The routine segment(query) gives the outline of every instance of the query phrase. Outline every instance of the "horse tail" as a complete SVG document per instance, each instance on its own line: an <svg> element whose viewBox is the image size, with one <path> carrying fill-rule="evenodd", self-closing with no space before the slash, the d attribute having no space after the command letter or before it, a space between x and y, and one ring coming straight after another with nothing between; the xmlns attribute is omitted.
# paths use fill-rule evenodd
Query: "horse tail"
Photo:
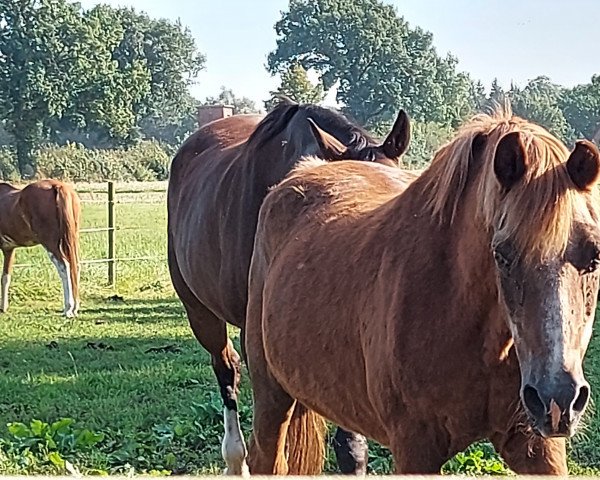
<svg viewBox="0 0 600 480"><path fill-rule="evenodd" d="M69 262L72 288L75 301L79 300L79 267L80 269L79 240L80 206L79 198L76 193L72 188L62 184L53 184L56 196L59 231L59 249L64 258Z"/></svg>
<svg viewBox="0 0 600 480"><path fill-rule="evenodd" d="M298 402L296 402L288 429L287 439L288 441L288 457L289 475L319 475L323 469L325 457L325 444L326 424L324 419L319 415Z"/></svg>

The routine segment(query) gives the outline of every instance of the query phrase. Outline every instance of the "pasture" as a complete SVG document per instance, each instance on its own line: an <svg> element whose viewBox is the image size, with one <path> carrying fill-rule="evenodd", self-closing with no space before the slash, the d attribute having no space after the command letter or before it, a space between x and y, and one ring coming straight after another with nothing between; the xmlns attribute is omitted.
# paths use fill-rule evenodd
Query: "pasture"
<svg viewBox="0 0 600 480"><path fill-rule="evenodd" d="M10 311L0 317L0 471L4 474L42 473L47 474L67 473L75 468L83 473L211 474L221 472L222 405L208 357L193 337L182 308L171 287L166 260L149 260L118 263L116 286L108 287L106 277L106 264L85 264L82 270L82 311L74 321L60 317L62 295L57 273L41 248L17 249L17 263L33 265L16 268L12 279ZM118 257L166 256L166 207L164 194L144 193L145 184L133 187L141 192L117 196L116 215L118 225L116 251ZM591 407L586 424L571 444L571 469L574 474L600 473L600 418ZM507 473L488 446L484 444L472 448L447 464L444 471L458 473ZM600 336L597 327L587 356L586 371L597 406L600 395ZM83 204L83 228L106 227L106 206L101 195L85 194L81 199L97 201ZM106 257L106 232L82 234L82 255L85 260ZM390 473L391 465L387 452L372 444L370 452L371 473ZM246 376L243 385L240 405L244 432L250 433L251 401ZM331 453L327 471L334 472ZM232 329L231 334L238 348L237 332Z"/></svg>

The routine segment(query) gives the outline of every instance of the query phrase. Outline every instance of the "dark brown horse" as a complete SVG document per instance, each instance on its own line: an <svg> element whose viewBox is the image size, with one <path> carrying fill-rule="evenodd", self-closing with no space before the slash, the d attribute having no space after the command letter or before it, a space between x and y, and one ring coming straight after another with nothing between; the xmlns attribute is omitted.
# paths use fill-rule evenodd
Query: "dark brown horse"
<svg viewBox="0 0 600 480"><path fill-rule="evenodd" d="M259 208L269 189L283 178L303 155L316 154L328 160L338 160L349 156L362 160L395 164L408 147L410 134L408 117L402 111L387 139L381 144L333 110L311 105L300 105L284 101L263 119L255 115L241 115L215 121L202 127L185 142L173 160L168 191L168 259L173 285L185 308L194 334L210 354L224 403L225 433L222 450L228 473L241 474L245 467L246 447L240 430L237 409L237 395L240 376L240 359L227 335L227 322L241 328L243 339L247 298L247 279ZM337 450L340 466L345 471L364 471L366 459L366 442L361 436L339 431L337 437L341 446Z"/></svg>
<svg viewBox="0 0 600 480"><path fill-rule="evenodd" d="M254 398L254 424L248 464L252 474L318 473L322 464L321 415L349 430L359 432L391 448L397 473L436 473L447 460L476 440L488 438L516 473L567 474L565 438L573 433L588 402L590 390L582 371L582 361L591 336L598 286L600 255L600 217L597 187L600 159L596 146L581 140L570 154L561 142L540 127L504 112L476 117L457 137L437 153L431 165L418 179L379 165L343 161L334 166L312 161L302 165L268 195L261 208L250 274L246 345Z"/></svg>
<svg viewBox="0 0 600 480"><path fill-rule="evenodd" d="M76 316L79 306L79 239L80 205L78 196L71 186L55 180L42 180L30 184L21 189L6 183L0 183L0 244L4 257L4 264L1 282L1 300L0 307L3 313L8 309L9 297L8 293L15 256L15 249L19 247L29 247L40 244L45 248L61 279L64 297L64 315L68 317Z"/></svg>

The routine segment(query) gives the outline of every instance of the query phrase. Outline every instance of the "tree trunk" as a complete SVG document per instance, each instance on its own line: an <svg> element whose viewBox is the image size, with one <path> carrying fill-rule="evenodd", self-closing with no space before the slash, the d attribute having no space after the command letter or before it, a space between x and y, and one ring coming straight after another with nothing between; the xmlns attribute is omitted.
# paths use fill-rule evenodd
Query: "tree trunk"
<svg viewBox="0 0 600 480"><path fill-rule="evenodd" d="M600 145L600 126L599 126L592 138L592 140L596 145Z"/></svg>
<svg viewBox="0 0 600 480"><path fill-rule="evenodd" d="M34 145L34 143L29 139L27 134L20 134L16 140L16 151L18 168L22 179L28 179L33 177L36 172L36 168L35 161L32 154Z"/></svg>

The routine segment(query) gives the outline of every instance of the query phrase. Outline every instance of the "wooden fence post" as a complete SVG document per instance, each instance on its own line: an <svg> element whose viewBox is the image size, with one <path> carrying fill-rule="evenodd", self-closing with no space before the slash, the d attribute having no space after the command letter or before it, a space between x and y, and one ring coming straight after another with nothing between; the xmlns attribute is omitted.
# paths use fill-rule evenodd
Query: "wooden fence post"
<svg viewBox="0 0 600 480"><path fill-rule="evenodd" d="M114 200L115 194L113 182L108 182L108 282L110 286L114 286L116 281L115 245L115 221Z"/></svg>

